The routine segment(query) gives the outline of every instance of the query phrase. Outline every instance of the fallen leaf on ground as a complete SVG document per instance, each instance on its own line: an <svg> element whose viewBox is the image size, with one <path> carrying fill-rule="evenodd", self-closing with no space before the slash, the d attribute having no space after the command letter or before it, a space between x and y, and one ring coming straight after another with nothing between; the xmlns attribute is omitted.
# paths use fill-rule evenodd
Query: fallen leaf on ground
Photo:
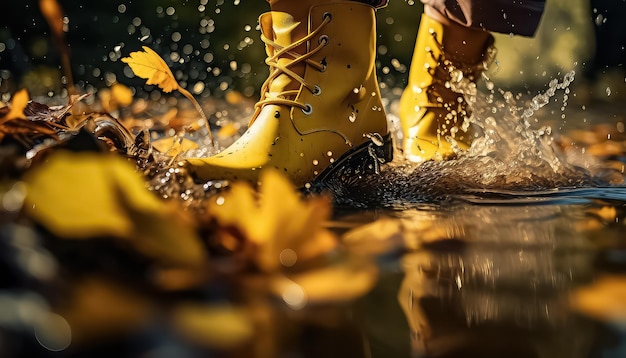
<svg viewBox="0 0 626 358"><path fill-rule="evenodd" d="M244 235L244 239L256 247L255 254L251 259L262 271L272 272L325 255L336 247L336 237L324 228L323 224L331 215L331 204L328 198L320 196L304 200L299 195L295 188L285 176L275 170L265 170L260 177L260 187L258 194L247 182L233 182L229 191L212 199L208 205L208 215L216 220L219 227L224 228L217 236L223 235L231 237L229 228L235 228Z"/></svg>
<svg viewBox="0 0 626 358"><path fill-rule="evenodd" d="M9 107L9 111L4 116L0 117L0 125L10 120L17 119L25 119L24 111L30 99L28 93L25 88L15 93L12 98Z"/></svg>
<svg viewBox="0 0 626 358"><path fill-rule="evenodd" d="M47 163L31 171L25 178L27 190L24 209L28 215L39 222L58 237L70 239L87 239L95 237L110 237L123 240L143 255L167 264L194 267L201 266L206 260L204 249L195 232L195 226L188 216L173 202L164 202L146 188L144 178L137 173L127 160L115 155L88 153L72 153L60 151L50 157Z"/></svg>

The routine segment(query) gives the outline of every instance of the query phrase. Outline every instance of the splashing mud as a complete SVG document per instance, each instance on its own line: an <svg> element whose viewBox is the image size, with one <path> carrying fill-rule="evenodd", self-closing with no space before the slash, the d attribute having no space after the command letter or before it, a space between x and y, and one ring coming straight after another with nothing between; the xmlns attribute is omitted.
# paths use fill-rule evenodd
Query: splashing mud
<svg viewBox="0 0 626 358"><path fill-rule="evenodd" d="M442 202L461 197L465 194L481 192L486 196L493 195L503 191L525 193L554 189L585 187L609 183L595 160L579 152L564 152L555 145L550 126L534 129L531 124L535 119L535 112L550 102L559 90L564 90L564 107L567 102L568 87L574 79L573 71L564 76L563 81L554 80L550 82L547 90L531 99L528 104L521 105L512 93L494 89L493 83L487 82L487 90L478 90L462 80L456 86L455 91L463 93L470 106L472 114L468 120L476 134L470 148L464 151L457 150L456 159L441 161L429 161L418 164L408 163L397 150L394 162L381 167L380 175L367 175L347 168L339 169L324 182L313 187L316 191L330 189L335 195L338 204L361 207L407 205L424 202Z"/></svg>

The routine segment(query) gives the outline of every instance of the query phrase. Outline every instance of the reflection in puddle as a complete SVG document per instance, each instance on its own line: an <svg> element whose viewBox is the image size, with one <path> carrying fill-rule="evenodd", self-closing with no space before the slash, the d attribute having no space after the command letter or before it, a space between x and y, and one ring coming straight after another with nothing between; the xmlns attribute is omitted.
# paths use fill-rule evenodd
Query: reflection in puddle
<svg viewBox="0 0 626 358"><path fill-rule="evenodd" d="M598 207L577 205L493 206L463 205L444 210L409 210L385 213L395 218L384 218L345 234L346 242L359 252L382 235L409 249L398 262L390 263L381 278L380 286L368 298L367 315L371 313L372 325L387 325L394 335L405 334L404 348L416 357L587 357L594 351L599 352L597 337L598 326L571 312L569 298L572 290L589 283L597 271L594 266L598 252L597 246L598 232L589 230L600 220L621 218L602 218ZM389 334L381 333L381 327L370 330L369 342L374 357L409 356L396 343L396 354L389 355ZM371 310L384 309L391 315L393 302L383 303L393 291L390 285L396 288L397 300L408 326L408 332L400 332L399 327L404 327L399 313L393 320ZM603 356L618 357L619 346L605 351Z"/></svg>

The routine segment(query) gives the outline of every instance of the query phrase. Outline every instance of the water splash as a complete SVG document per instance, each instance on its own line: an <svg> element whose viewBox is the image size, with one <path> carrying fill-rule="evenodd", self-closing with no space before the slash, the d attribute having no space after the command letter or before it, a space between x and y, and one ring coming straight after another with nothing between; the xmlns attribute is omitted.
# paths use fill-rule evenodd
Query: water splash
<svg viewBox="0 0 626 358"><path fill-rule="evenodd" d="M522 184L526 181L536 177L552 178L563 175L570 165L566 156L553 145L552 127L546 126L534 129L531 123L533 117L538 110L550 103L551 98L555 96L558 90L565 90L574 80L575 72L571 71L565 75L560 83L556 78L550 82L546 91L535 96L525 105L520 106L515 96L510 92L492 89L485 93L480 93L473 89L469 92L460 88L460 92L465 94L472 114L468 121L480 133L467 151L459 153L459 159L485 157L491 158L490 165L482 176L485 184L490 184L495 178L506 176L509 182L518 182ZM488 83L487 88L494 87Z"/></svg>
<svg viewBox="0 0 626 358"><path fill-rule="evenodd" d="M560 188L587 187L594 185L598 179L592 172L593 166L597 164L593 158L579 153L575 155L561 151L554 143L553 130L548 126L534 128L534 122L538 122L537 112L549 103L560 91L564 92L563 104L566 105L568 87L574 79L574 71L566 74L562 80L552 80L545 91L524 103L522 97L496 88L491 82L487 82L486 90L480 89L461 78L453 89L464 94L473 115L461 126L474 128L475 137L470 148L464 151L457 147L457 158L452 160L432 161L416 164L406 161L399 152L394 162L380 167L380 174L372 175L358 170L362 163L350 163L328 176L324 183L318 183L307 189L314 191L329 189L334 193L338 204L361 207L393 206L429 202L440 202L482 192L487 196L504 191L520 191L529 193ZM204 196L220 191L213 183L207 188L196 185L192 188L186 188L166 169L155 175L154 187L168 196L179 196L188 202L196 202ZM221 124L226 126L247 117L241 110L244 104L236 104L219 119ZM393 99L387 108L390 120L390 128L395 131L396 145L401 143L401 133L395 112ZM208 156L215 153L216 148L201 145L198 149L183 154L178 159L201 154ZM219 147L224 147L230 144L220 140ZM239 133L227 139L231 141L238 137ZM173 182L177 184L175 190L170 190Z"/></svg>
<svg viewBox="0 0 626 358"><path fill-rule="evenodd" d="M457 157L452 160L426 162L418 164L409 163L398 152L393 163L383 166L379 176L362 176L358 181L352 180L341 169L328 178L328 182L320 184L316 189L329 189L338 194L336 198L338 203L358 207L410 205L416 203L449 201L469 193L483 192L486 196L504 190L516 192L531 192L563 188L590 187L602 179L595 176L592 170L597 163L588 156L581 160L582 153L565 153L555 145L552 127L533 128L532 122L540 122L535 116L538 110L547 105L560 90L565 92L563 102L566 106L568 87L574 79L575 72L566 73L562 81L554 80L550 82L546 91L521 104L522 96L515 96L510 92L496 89L492 82L487 82L486 90L479 89L467 80L461 78L456 84L450 84L456 92L463 93L472 114L462 126L471 126L474 132L474 139L469 149L463 151L456 147ZM395 138L401 138L402 134L397 132ZM392 110L390 117L396 117Z"/></svg>

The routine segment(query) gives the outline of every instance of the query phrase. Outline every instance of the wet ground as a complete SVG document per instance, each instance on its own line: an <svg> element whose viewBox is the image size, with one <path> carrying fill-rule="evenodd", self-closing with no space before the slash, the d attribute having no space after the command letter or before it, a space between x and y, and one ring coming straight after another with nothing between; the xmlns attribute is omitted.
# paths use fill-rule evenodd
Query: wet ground
<svg viewBox="0 0 626 358"><path fill-rule="evenodd" d="M331 269L318 288L330 283L339 291L324 294L333 299L302 296L288 290L280 296L267 294L268 277L231 276L241 258L219 261L211 279L201 278L201 289L188 290L184 272L171 272L167 288L150 288L158 267L148 266L97 240L88 245L48 239L46 230L35 235L44 238L45 250L30 239L29 228L9 224L14 215L6 216L1 233L12 240L6 252L25 251L45 257L50 249L60 268L58 277L42 286L18 275L5 287L22 287L0 295L8 308L1 312L2 338L13 342L3 347L8 357L163 356L198 357L216 356L253 357L624 357L626 353L626 268L625 251L626 188L623 184L626 144L622 103L591 102L584 105L571 101L563 112L563 99L557 95L528 119L529 127L522 143L505 128L512 123L524 123L518 116L498 118L501 145L520 149L504 155L472 155L445 162L410 165L397 156L394 164L381 166L380 173L324 186L335 190L334 214L324 226L339 236L340 256L326 263ZM178 306L223 302L240 307L254 324L254 340L224 350L216 341L237 336L239 315L217 318L208 312L191 310L193 326L205 332L200 343L180 332L167 316L180 314ZM54 347L65 338L66 321L50 326L61 333L54 337L14 329L10 311L46 312L49 305L85 332L73 331L71 346ZM227 144L231 132L241 132L248 102L233 98L203 104L212 122L221 121L218 137ZM185 121L186 105L173 114L139 102L137 111L119 112L125 126L132 128L142 110L149 109L153 128ZM164 196L180 195L189 208L201 197L157 187L153 178L151 188ZM331 270L335 262L375 262L375 267L357 264L344 275ZM515 162L519 154L528 159L531 143L544 148L528 161ZM343 291L369 287L364 293L342 300ZM390 122L395 123L393 94L387 94ZM1 262L12 270L24 265L9 258ZM532 96L522 97L518 103L522 114ZM177 102L162 102L164 110Z"/></svg>
<svg viewBox="0 0 626 358"><path fill-rule="evenodd" d="M625 190L617 188L598 188L577 191L505 196L495 199L479 195L463 203L441 206L426 205L406 210L381 210L368 216L361 213L342 217L354 225L373 217L377 219L345 238L359 252L387 252L378 260L382 269L379 284L363 301L359 309L367 323L364 333L373 357L504 357L588 357L592 356L619 357L624 355L623 308L622 303L624 286L623 223ZM601 288L592 286L606 277L617 279ZM380 243L381 232L388 242ZM591 314L595 320L580 314ZM400 247L410 250L394 251Z"/></svg>
<svg viewBox="0 0 626 358"><path fill-rule="evenodd" d="M625 310L626 292L624 224L626 189L620 184L603 183L607 170L614 182L619 183L623 176L623 132L624 108L621 103L570 104L564 112L558 99L537 113L537 123L553 125L556 143L567 152L592 152L594 160L573 156L579 165L594 163L587 167L604 178L600 180L549 186L542 190L534 187L500 182L491 187L480 188L474 183L463 187L457 180L468 174L450 175L455 183L451 185L444 179L424 180L431 168L412 170L414 182L398 182L401 191L410 193L404 202L391 200L392 207L339 213L336 224L339 230L352 229L342 238L351 251L364 255L375 255L381 268L380 279L372 292L352 307L356 324L353 328L364 346L362 356L371 357L622 357L626 355ZM496 170L488 163L478 163L485 170ZM418 188L423 184L434 185L436 189ZM561 175L576 179L577 172ZM375 191L368 187L362 191L370 195ZM394 190L389 184L380 192ZM469 174L480 175L481 170Z"/></svg>
<svg viewBox="0 0 626 358"><path fill-rule="evenodd" d="M593 97L582 98L576 82L557 91L526 117L536 92L524 92L511 103L504 92L491 92L506 104L496 108L478 101L475 122L488 136L455 160L414 165L397 156L394 164L380 166L378 174L359 177L340 171L313 190L330 190L334 197L332 218L322 225L338 236L339 248L294 273L329 269L312 283L307 297L297 285L269 295L275 273L245 266L256 249L241 243L243 234L238 226L217 229L209 222L201 236L225 240L217 251L213 242L201 242L212 250L209 267L188 267L179 263L203 251L185 241L189 226L183 214L210 200L218 201L222 183L190 184L172 166L171 158L161 159L162 167L151 167L142 144L173 135L198 115L185 99L167 96L153 88L131 100L131 105L119 105L107 89L82 100L80 109L100 113L90 119L118 119L121 126L99 127L100 133L132 132L133 141L106 144L132 150L131 161L148 174L146 182L134 182L136 192L147 186L171 204L169 209L147 217L126 201L107 214L103 230L115 230L112 220L130 220L139 227L118 241L98 232L88 239L69 240L20 212L25 193L7 170L10 181L0 182L0 266L6 274L0 281L0 356L13 357L369 357L626 357L626 188L624 184L626 107L622 93L604 87ZM207 74L196 78L197 95L204 93L202 105L222 145L227 145L244 130L252 100L236 92L218 91L225 98L212 98L203 92ZM131 184L105 181L102 186L80 186L89 180L55 173L55 189L80 197L79 202L118 196ZM395 79L382 87L391 124L397 126L397 83ZM186 136L200 144L193 155L210 155L205 132ZM143 246L139 240L158 236L161 231L172 234L157 247ZM524 59L502 61L517 78ZM89 140L68 145L71 150L94 151ZM66 103L68 98L44 97L34 99L50 105ZM228 86L235 74L214 72L215 78ZM90 64L79 70L100 77L99 65ZM111 46L110 60L122 57L121 46ZM144 141L135 141L144 127L153 131ZM62 195L52 208L65 208L66 197ZM97 173L103 177L114 170L106 166ZM83 168L77 159L65 168ZM275 275L288 277L295 272L286 270ZM554 59L535 48L553 66ZM173 206L171 198L180 199L181 207ZM393 44L410 50L413 44ZM570 37L557 37L568 46ZM14 153L0 151L1 155L13 158ZM390 27L394 19L381 17ZM548 76L533 76L540 83ZM558 53L560 46L546 46Z"/></svg>

